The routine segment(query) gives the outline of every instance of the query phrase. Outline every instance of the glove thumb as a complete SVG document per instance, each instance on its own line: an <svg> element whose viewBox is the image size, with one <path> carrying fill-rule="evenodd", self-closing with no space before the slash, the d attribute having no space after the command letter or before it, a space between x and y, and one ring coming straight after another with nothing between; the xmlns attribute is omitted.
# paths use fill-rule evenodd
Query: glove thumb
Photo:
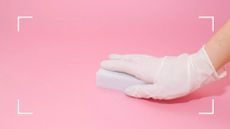
<svg viewBox="0 0 230 129"><path fill-rule="evenodd" d="M163 87L156 84L140 84L142 85L137 85L131 86L125 89L125 91L124 91L126 95L137 98L145 98L149 99L147 98L160 99L165 99L166 96L164 96L164 91L162 94L163 89L161 88Z"/></svg>

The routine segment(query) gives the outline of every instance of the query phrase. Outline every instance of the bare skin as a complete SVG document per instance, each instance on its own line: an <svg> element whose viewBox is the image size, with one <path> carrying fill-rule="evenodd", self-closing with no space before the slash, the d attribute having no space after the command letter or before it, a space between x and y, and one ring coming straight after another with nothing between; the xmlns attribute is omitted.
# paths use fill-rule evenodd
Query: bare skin
<svg viewBox="0 0 230 129"><path fill-rule="evenodd" d="M224 66L226 63L230 61L230 19L228 19L226 23L214 34L204 47L215 69L217 70Z"/></svg>

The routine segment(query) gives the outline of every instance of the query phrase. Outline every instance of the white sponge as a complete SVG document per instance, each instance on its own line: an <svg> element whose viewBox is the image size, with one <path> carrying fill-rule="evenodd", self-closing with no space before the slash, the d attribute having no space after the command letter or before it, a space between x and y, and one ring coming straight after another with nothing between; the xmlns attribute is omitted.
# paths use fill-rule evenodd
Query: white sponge
<svg viewBox="0 0 230 129"><path fill-rule="evenodd" d="M138 84L145 84L145 82L134 77L134 76L124 73L117 72L105 70L103 69L99 69L96 74L96 85L100 87L114 89L122 91L124 91L127 87Z"/></svg>

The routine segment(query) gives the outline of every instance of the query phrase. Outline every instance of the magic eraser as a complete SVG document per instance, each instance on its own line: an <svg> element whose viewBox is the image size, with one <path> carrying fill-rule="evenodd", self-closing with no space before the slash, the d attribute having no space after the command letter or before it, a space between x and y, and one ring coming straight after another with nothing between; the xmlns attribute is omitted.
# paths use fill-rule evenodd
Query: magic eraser
<svg viewBox="0 0 230 129"><path fill-rule="evenodd" d="M141 84L145 84L145 82L134 77L134 76L124 73L111 71L103 69L99 69L96 74L96 85L99 87L105 88L114 89L118 90L123 91L128 87L134 85Z"/></svg>

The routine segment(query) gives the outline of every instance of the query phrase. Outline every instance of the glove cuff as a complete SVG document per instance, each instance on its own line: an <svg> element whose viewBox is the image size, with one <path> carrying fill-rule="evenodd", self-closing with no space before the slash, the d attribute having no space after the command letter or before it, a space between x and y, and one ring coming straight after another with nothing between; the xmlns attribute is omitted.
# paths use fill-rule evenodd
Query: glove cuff
<svg viewBox="0 0 230 129"><path fill-rule="evenodd" d="M224 78L227 74L227 72L224 67L217 71L216 70L213 65L205 49L204 50L204 46L202 46L201 50L200 50L206 58L208 62L208 63L211 68L213 72L212 75L214 78L215 79L219 79Z"/></svg>

